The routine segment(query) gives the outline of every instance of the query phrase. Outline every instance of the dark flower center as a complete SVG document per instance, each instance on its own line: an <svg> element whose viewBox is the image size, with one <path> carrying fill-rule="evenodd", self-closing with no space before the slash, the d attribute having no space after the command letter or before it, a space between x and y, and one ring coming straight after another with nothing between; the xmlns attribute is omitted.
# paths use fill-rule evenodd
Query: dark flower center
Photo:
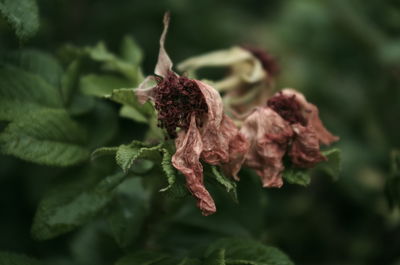
<svg viewBox="0 0 400 265"><path fill-rule="evenodd" d="M277 62L275 58L268 53L262 49L250 46L242 46L242 48L248 51L260 61L264 70L269 74L272 76L274 76L278 75L280 70Z"/></svg>
<svg viewBox="0 0 400 265"><path fill-rule="evenodd" d="M155 107L158 112L158 127L165 128L170 138L176 138L177 134L175 129L180 128L186 130L189 128L192 113L194 113L196 117L197 126L202 126L202 116L208 111L208 107L199 87L195 81L183 76L178 76L171 72L164 78L157 78L158 85L155 89Z"/></svg>
<svg viewBox="0 0 400 265"><path fill-rule="evenodd" d="M299 123L304 126L308 123L307 122L302 113L302 108L299 102L295 99L295 95L291 96L286 96L281 93L277 94L279 95L274 96L267 101L267 106L269 107L279 114L282 118L290 123L290 124Z"/></svg>

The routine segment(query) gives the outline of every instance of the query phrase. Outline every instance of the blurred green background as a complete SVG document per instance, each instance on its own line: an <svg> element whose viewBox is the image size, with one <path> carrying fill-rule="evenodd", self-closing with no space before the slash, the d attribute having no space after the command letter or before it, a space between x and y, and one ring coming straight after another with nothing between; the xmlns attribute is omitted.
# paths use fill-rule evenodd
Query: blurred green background
<svg viewBox="0 0 400 265"><path fill-rule="evenodd" d="M322 172L315 175L309 188L287 185L280 189L261 189L258 180L244 172L239 187L239 207L221 198L217 199L219 213L207 219L196 212L192 200L164 226L157 233L156 240L165 240L174 252L185 251L224 235L251 236L284 250L297 264L387 264L391 265L400 264L400 209L390 209L384 192L386 179L390 170L389 156L392 149L400 148L400 2L396 0L326 0L245 0L200 1L178 0L148 1L126 0L113 1L77 0L39 0L41 27L39 33L26 43L21 44L2 20L0 24L0 49L36 48L56 54L59 48L68 43L79 45L93 45L103 39L111 50L117 50L124 35L132 35L144 51L144 73L152 73L158 51L158 40L162 27L161 21L164 11L171 10L172 18L166 46L172 59L176 64L185 58L218 49L223 49L239 44L251 44L264 48L278 58L281 69L276 88L292 87L302 91L310 101L319 106L322 119L329 130L341 137L338 147L342 149L342 173L339 180L335 182ZM54 178L76 170L39 166L0 155L0 249L19 252L45 259L52 264L106 264L121 252L96 221L75 232L50 241L37 243L30 238L30 225L39 200ZM133 125L131 121L121 120L120 127L124 134L140 134L141 127ZM236 218L248 231L244 232L228 221Z"/></svg>

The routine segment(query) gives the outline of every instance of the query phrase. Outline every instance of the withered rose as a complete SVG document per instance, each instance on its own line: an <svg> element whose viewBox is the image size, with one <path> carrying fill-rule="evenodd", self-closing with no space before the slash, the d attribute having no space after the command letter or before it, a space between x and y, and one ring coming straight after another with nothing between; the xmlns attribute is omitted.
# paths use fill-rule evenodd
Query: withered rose
<svg viewBox="0 0 400 265"><path fill-rule="evenodd" d="M212 87L200 81L177 75L172 69L173 64L165 50L164 45L169 23L169 13L164 16L164 29L160 39L160 48L158 60L155 70L155 76L148 76L135 92L138 98L142 103L149 99L153 101L158 115L159 126L165 129L170 139L175 139L176 151L172 158L172 162L175 168L185 175L188 188L198 201L198 206L204 215L209 215L216 211L215 203L203 184L203 169L200 159L207 163L214 165L221 165L224 171L229 175L235 176L240 168L235 167L235 161L243 160L247 145L246 139L241 134L232 120L223 113L223 105L219 93Z"/></svg>
<svg viewBox="0 0 400 265"><path fill-rule="evenodd" d="M274 58L263 50L257 48L246 46L236 46L229 49L217 51L187 59L178 65L178 69L182 71L186 71L194 74L197 69L208 67L228 67L227 75L222 80L215 80L212 84L219 92L223 93L223 98L227 113L233 115L242 115L247 113L255 107L264 103L272 94L272 89L274 81L274 77L278 72L278 67Z"/></svg>
<svg viewBox="0 0 400 265"><path fill-rule="evenodd" d="M264 187L280 187L283 185L282 174L284 167L282 158L287 154L290 158L293 165L302 168L309 168L313 167L318 163L327 159L320 153L320 144L328 145L340 138L331 134L323 125L319 117L318 110L316 106L308 102L301 93L291 89L285 89L269 99L266 106L255 109L246 119L243 124L241 131L246 137L250 143L250 147L245 159L245 164L250 167L255 169L258 175L261 177Z"/></svg>

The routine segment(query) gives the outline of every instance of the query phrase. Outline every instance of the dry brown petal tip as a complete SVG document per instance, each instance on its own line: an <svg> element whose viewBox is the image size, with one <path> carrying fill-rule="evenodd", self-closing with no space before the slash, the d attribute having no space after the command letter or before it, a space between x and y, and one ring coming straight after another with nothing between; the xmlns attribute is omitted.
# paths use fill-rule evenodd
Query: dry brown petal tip
<svg viewBox="0 0 400 265"><path fill-rule="evenodd" d="M302 107L302 111L303 115L307 121L307 125L309 125L313 127L317 136L321 144L328 145L339 140L339 137L335 136L327 130L320 119L318 107L313 104L308 102L304 96L304 95L297 91L293 89L284 89L281 93L286 96L290 97L294 96L298 102Z"/></svg>
<svg viewBox="0 0 400 265"><path fill-rule="evenodd" d="M165 49L165 41L169 26L170 20L170 14L168 11L164 16L163 20L164 28L160 38L160 47L158 59L155 69L155 74L164 77L166 77L171 70L172 72L172 68L173 64Z"/></svg>
<svg viewBox="0 0 400 265"><path fill-rule="evenodd" d="M187 187L197 200L198 207L199 207L204 215L208 215L214 213L216 210L215 204L211 196L204 186L203 179L203 168L199 160L203 148L203 144L200 133L196 125L196 119L194 115L192 115L189 128L186 132L182 131L179 134L176 140L176 152L172 158L172 163L176 169L185 175Z"/></svg>
<svg viewBox="0 0 400 265"><path fill-rule="evenodd" d="M147 101L150 100L154 100L154 95L155 81L153 76L147 76L142 82L136 90L135 88L135 94L139 102L139 103L143 104Z"/></svg>

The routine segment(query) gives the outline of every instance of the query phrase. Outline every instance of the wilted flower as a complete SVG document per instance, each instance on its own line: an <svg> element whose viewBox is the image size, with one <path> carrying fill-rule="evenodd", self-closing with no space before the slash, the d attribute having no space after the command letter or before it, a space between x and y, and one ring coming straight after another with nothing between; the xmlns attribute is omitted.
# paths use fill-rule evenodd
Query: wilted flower
<svg viewBox="0 0 400 265"><path fill-rule="evenodd" d="M245 164L250 167L255 169L258 175L261 177L264 187L279 187L283 185L282 177L282 173L284 169L283 161L283 157L287 154L295 167L306 168L310 168L327 158L320 153L320 143L328 145L340 138L332 135L323 125L319 117L318 110L316 106L306 101L302 94L291 89L286 89L274 95L274 96L267 101L267 106L256 108L246 119L243 124L241 131L246 137L250 143L249 151L246 156Z"/></svg>
<svg viewBox="0 0 400 265"><path fill-rule="evenodd" d="M155 70L156 76L148 76L135 92L138 98L142 103L149 99L153 101L158 114L159 126L166 130L170 138L175 139L176 151L172 158L173 166L185 175L188 188L198 201L198 206L204 215L215 213L216 209L213 199L205 187L203 181L203 169L200 159L212 165L220 165L227 174L234 176L239 171L233 161L243 160L247 145L246 139L242 136L232 120L223 113L223 105L219 93L212 87L200 81L177 75L172 70L172 62L165 50L164 44L169 22L169 13L164 16L164 29L160 39L160 48L158 60Z"/></svg>
<svg viewBox="0 0 400 265"><path fill-rule="evenodd" d="M263 104L271 94L274 81L273 77L279 72L278 67L274 58L263 50L254 47L246 46L241 47L237 46L229 49L212 52L204 55L193 57L184 61L178 65L178 70L185 71L192 73L200 68L209 67L228 67L229 71L226 77L219 81L213 82L213 85L219 92L224 93L223 97L226 111L233 115L244 114L250 111L256 106Z"/></svg>

